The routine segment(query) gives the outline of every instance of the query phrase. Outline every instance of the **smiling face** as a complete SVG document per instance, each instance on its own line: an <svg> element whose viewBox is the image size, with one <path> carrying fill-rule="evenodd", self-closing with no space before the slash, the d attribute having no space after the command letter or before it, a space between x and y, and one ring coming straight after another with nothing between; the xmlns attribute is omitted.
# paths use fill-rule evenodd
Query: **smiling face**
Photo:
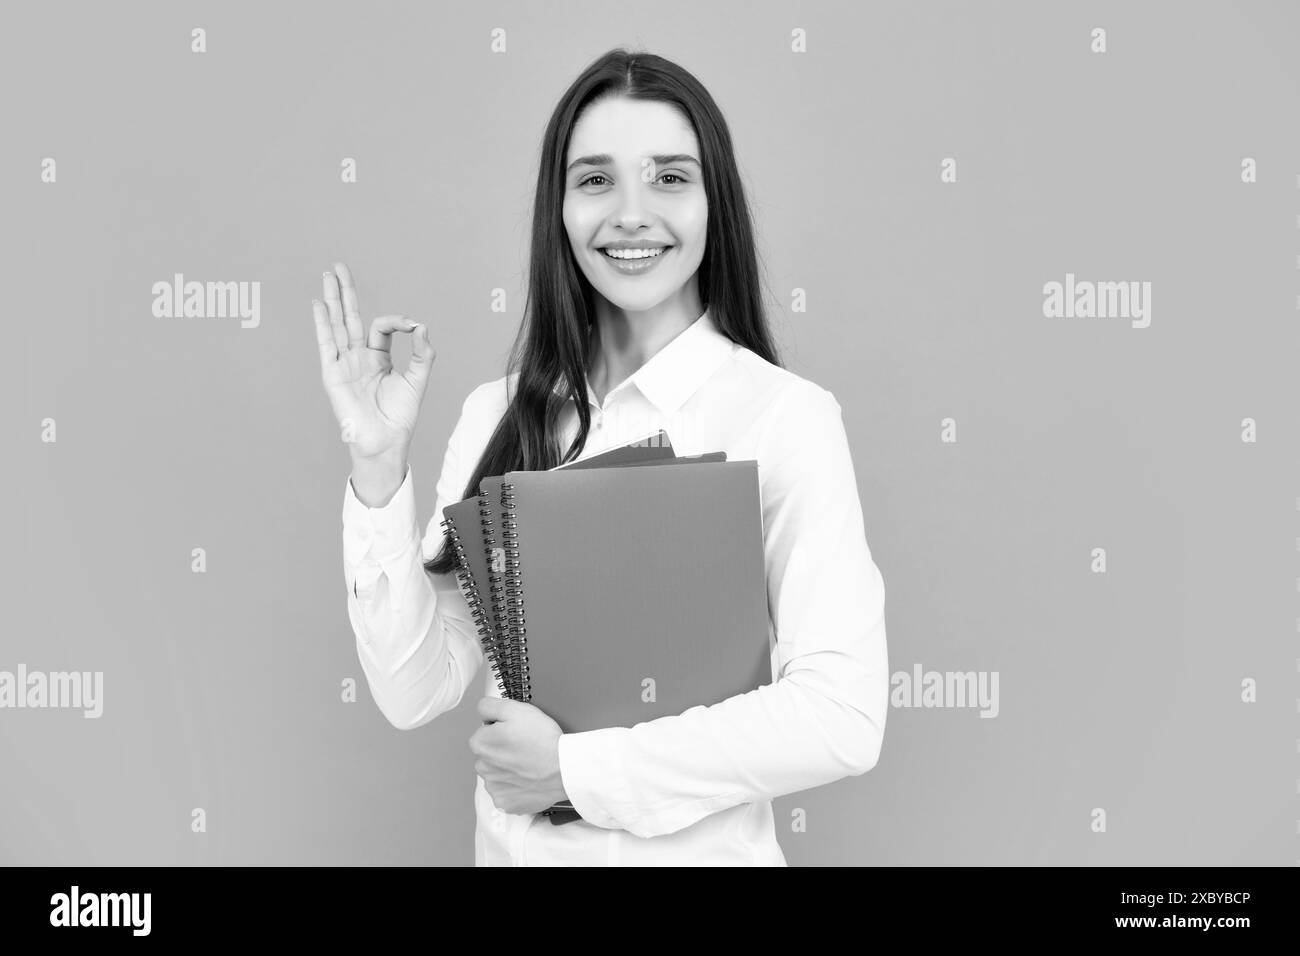
<svg viewBox="0 0 1300 956"><path fill-rule="evenodd" d="M593 102L583 111L572 133L566 157L563 220L571 249L579 267L599 296L623 312L642 312L661 307L679 309L693 317L700 312L696 274L705 252L707 208L698 143L689 123L677 109L663 102L611 97Z"/></svg>

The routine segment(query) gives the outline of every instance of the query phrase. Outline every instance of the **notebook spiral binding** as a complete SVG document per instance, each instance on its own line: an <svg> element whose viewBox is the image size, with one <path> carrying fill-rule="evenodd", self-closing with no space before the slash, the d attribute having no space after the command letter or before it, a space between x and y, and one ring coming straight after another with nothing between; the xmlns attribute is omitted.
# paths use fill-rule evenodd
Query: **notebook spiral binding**
<svg viewBox="0 0 1300 956"><path fill-rule="evenodd" d="M501 488L502 526L501 536L504 549L504 566L505 570L504 603L506 614L507 641L511 649L515 665L515 699L525 702L531 702L531 682L527 646L526 625L520 569L519 540L515 511L516 506L513 485L504 481Z"/></svg>
<svg viewBox="0 0 1300 956"><path fill-rule="evenodd" d="M457 561L456 578L461 591L465 597L487 659L495 676L496 684L505 697L507 678L498 659L493 624L487 609L473 582L465 556L463 542L454 524L444 518L440 523L445 533L450 537Z"/></svg>
<svg viewBox="0 0 1300 956"><path fill-rule="evenodd" d="M499 623L503 614L502 575L498 562L494 559L493 548L487 543L495 539L493 528L495 509L490 505L487 491L480 489L478 496L478 510L482 533L482 540L488 568L488 596L487 607L491 614L491 630L493 637L494 655L500 666L503 679L499 684L503 697L510 698L510 689L513 685L513 664L505 636Z"/></svg>

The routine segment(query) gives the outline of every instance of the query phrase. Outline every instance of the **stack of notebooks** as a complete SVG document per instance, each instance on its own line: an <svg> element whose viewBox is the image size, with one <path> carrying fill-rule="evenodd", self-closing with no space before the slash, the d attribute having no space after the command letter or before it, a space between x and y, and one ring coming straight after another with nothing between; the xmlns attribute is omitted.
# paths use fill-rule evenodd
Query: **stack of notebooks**
<svg viewBox="0 0 1300 956"><path fill-rule="evenodd" d="M663 431L630 444L546 471L514 471L481 480L478 495L444 508L442 526L458 556L457 580L473 615L485 657L503 697L533 703L554 719L565 733L633 725L747 692L771 681L762 521L756 460L727 462L724 451L677 457ZM556 825L578 818L571 805L561 804L544 811Z"/></svg>

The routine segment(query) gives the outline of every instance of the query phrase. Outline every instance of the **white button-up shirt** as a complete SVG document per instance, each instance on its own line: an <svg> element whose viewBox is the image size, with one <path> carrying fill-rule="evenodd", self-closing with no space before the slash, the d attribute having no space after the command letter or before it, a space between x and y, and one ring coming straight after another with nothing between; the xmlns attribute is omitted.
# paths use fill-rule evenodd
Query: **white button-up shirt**
<svg viewBox="0 0 1300 956"><path fill-rule="evenodd" d="M542 815L506 813L495 808L481 777L476 781L476 865L787 865L776 835L771 798L863 773L876 765L889 706L883 579L868 548L856 479L839 404L830 391L770 363L721 334L707 311L592 407L592 422L582 459L664 429L678 455L724 450L730 460L758 460L774 682L711 706L626 726L563 734L558 743L564 789L583 819L555 827ZM347 480L342 516L347 605L361 664L378 708L399 729L417 728L462 702L484 659L473 619L453 573L431 576L422 566L442 546L442 508L456 502L505 410L515 374L480 385L467 396L447 446L432 515L421 534L410 468L395 496L382 509L363 506ZM562 451L577 433L577 409L571 400L558 418ZM501 696L486 667L483 694Z"/></svg>

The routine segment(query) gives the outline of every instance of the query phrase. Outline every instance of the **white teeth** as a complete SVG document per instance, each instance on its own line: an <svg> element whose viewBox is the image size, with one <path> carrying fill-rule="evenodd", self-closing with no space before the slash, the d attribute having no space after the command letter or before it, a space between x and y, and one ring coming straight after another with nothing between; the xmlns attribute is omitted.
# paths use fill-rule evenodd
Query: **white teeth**
<svg viewBox="0 0 1300 956"><path fill-rule="evenodd" d="M657 249L616 249L608 248L603 250L604 254L610 257L618 259L636 259L656 256L664 252L667 247L662 247Z"/></svg>

